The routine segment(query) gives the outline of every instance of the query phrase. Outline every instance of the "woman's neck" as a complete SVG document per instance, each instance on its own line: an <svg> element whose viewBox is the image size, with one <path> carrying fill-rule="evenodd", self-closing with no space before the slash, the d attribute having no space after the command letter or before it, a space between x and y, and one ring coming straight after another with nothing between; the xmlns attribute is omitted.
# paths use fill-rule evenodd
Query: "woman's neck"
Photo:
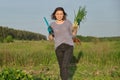
<svg viewBox="0 0 120 80"><path fill-rule="evenodd" d="M56 20L56 23L59 24L63 24L64 22L64 20Z"/></svg>

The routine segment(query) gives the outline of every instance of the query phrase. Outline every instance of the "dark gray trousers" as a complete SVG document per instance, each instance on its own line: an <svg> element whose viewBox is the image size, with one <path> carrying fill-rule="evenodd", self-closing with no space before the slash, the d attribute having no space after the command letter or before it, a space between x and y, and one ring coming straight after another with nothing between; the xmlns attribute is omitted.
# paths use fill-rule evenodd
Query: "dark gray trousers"
<svg viewBox="0 0 120 80"><path fill-rule="evenodd" d="M62 44L56 48L56 51L55 49L57 58L59 64L60 70L60 75L62 80L68 80L69 74L69 68L70 62L73 56L73 46L63 43L64 44Z"/></svg>

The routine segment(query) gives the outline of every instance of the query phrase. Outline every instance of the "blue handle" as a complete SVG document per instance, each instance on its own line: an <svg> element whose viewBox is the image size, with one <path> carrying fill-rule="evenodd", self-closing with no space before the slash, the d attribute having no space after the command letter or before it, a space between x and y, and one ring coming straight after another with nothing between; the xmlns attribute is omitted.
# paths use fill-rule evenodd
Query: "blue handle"
<svg viewBox="0 0 120 80"><path fill-rule="evenodd" d="M50 26L46 18L44 16L44 21L45 21L47 26L49 27Z"/></svg>

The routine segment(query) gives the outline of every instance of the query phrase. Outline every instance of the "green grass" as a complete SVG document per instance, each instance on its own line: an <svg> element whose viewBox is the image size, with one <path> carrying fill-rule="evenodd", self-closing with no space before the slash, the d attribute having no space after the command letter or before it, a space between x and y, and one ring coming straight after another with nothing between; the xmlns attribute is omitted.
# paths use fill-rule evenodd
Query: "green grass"
<svg viewBox="0 0 120 80"><path fill-rule="evenodd" d="M14 67L15 68L24 70L27 73L31 74L38 80L42 77L50 78L50 80L60 80L59 73L59 69L56 57L54 50L54 46L53 42L47 41L16 41L12 43L0 43L0 70L1 70L7 67L12 68ZM74 63L72 64L70 69L71 73L71 78L72 76L73 80L119 80L120 78L120 41L106 41L102 42L96 42L98 43L92 42L82 42L82 45L75 45L74 50L74 57L72 61Z"/></svg>

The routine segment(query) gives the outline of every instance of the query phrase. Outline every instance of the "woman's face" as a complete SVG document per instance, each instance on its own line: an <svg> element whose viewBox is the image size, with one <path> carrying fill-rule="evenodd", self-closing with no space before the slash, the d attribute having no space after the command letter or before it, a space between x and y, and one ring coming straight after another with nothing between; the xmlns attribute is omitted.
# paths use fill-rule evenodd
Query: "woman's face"
<svg viewBox="0 0 120 80"><path fill-rule="evenodd" d="M63 19L64 14L63 11L59 10L57 11L56 11L55 15L56 19L60 21L60 20L64 20Z"/></svg>

